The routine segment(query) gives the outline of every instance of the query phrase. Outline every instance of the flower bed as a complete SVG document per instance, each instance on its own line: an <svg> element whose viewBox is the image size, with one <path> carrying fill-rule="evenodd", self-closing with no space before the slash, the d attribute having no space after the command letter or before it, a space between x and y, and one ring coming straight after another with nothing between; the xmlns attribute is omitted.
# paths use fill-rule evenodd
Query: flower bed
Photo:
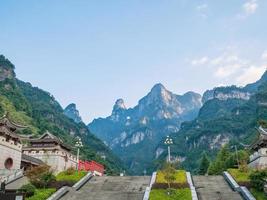
<svg viewBox="0 0 267 200"><path fill-rule="evenodd" d="M190 189L189 188L186 188L182 189L175 189L171 190L171 191L170 195L167 194L167 190L161 189L155 189L151 191L149 200L175 200L179 199L184 200L192 200L191 193Z"/></svg>
<svg viewBox="0 0 267 200"><path fill-rule="evenodd" d="M176 188L174 189L183 188L189 188L189 187L186 176L186 172L183 170L176 170L175 175L174 173L175 180L170 184L171 188ZM164 172L160 171L158 172L157 173L156 181L153 185L152 188L155 189L167 189L168 187L167 181L165 180L164 176L165 176Z"/></svg>
<svg viewBox="0 0 267 200"><path fill-rule="evenodd" d="M249 178L251 171L245 172L243 172L238 169L229 169L227 170L235 180L240 186L245 186L249 188L250 188L250 178Z"/></svg>
<svg viewBox="0 0 267 200"><path fill-rule="evenodd" d="M87 173L88 172L82 171L79 172L75 171L71 173L68 172L68 171L64 171L60 173L56 176L56 180L59 181L68 181L76 183L77 182L84 177Z"/></svg>

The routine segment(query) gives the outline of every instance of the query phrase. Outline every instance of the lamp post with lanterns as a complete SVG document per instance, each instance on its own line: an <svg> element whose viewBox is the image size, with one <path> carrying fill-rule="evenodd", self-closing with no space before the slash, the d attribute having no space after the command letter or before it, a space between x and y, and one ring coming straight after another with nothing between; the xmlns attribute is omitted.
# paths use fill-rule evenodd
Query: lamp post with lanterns
<svg viewBox="0 0 267 200"><path fill-rule="evenodd" d="M75 144L75 146L77 149L77 164L76 169L78 170L79 163L80 149L81 148L83 147L82 141L80 137L77 136L76 138L77 140Z"/></svg>
<svg viewBox="0 0 267 200"><path fill-rule="evenodd" d="M166 161L171 162L170 148L170 145L174 144L173 143L172 137L171 139L168 135L164 143L166 145L168 145L168 160Z"/></svg>

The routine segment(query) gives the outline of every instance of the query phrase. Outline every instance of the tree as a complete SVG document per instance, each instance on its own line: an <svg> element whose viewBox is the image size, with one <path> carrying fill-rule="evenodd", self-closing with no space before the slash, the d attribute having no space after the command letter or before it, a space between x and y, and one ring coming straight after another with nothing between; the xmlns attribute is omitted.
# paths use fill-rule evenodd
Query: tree
<svg viewBox="0 0 267 200"><path fill-rule="evenodd" d="M224 146L219 152L214 162L211 163L208 170L208 174L212 175L216 175L220 174L225 170L228 168L227 163L226 161L230 158L231 154L228 148L228 146Z"/></svg>
<svg viewBox="0 0 267 200"><path fill-rule="evenodd" d="M171 183L173 183L174 182L176 178L175 179L175 174L176 170L171 163L166 163L164 166L163 170L164 176L164 178L167 182L169 190L171 187ZM168 193L169 195L169 192Z"/></svg>
<svg viewBox="0 0 267 200"><path fill-rule="evenodd" d="M206 153L204 152L202 155L202 157L200 163L199 169L198 172L200 175L205 175L207 173L210 163L209 159L208 158Z"/></svg>

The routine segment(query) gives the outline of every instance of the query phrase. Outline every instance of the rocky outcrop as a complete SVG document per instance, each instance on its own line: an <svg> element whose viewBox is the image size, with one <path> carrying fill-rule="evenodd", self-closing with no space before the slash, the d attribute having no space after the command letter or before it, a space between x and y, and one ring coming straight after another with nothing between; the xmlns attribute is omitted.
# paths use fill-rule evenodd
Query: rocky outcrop
<svg viewBox="0 0 267 200"><path fill-rule="evenodd" d="M80 116L79 112L76 107L76 104L72 103L73 104L69 104L64 110L64 114L71 119L72 119L77 123L78 123L82 122L82 118Z"/></svg>

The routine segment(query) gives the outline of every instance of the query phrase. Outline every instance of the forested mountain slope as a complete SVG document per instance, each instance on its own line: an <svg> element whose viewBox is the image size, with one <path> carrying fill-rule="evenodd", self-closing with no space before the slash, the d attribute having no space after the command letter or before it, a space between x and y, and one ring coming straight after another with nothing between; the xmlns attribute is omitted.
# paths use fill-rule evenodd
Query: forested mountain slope
<svg viewBox="0 0 267 200"><path fill-rule="evenodd" d="M260 80L243 88L237 88L236 86L217 88L217 93L211 90L206 93L203 97L205 102L203 106L200 110L198 116L195 120L183 123L179 132L171 134L174 140L174 144L171 148L173 158L178 158L184 167L189 170L195 170L198 166L198 161L200 158L203 151L206 151L212 158L222 146L226 144L234 144L238 145L238 148L242 148L242 144L250 144L257 136L257 132L255 128L267 120L267 74L266 71ZM158 166L166 156L166 146L163 146L163 140L159 146L158 145L157 151L163 152L156 161ZM213 97L207 98L207 93L213 93ZM222 91L220 95L218 95L218 91Z"/></svg>
<svg viewBox="0 0 267 200"><path fill-rule="evenodd" d="M0 58L0 116L6 114L15 122L29 127L23 131L22 134L28 134L39 135L43 133L47 130L59 137L66 143L73 147L73 152L77 151L74 147L75 139L76 136L80 136L84 144L84 148L82 148L82 155L83 159L93 159L103 163L106 167L108 174L118 174L123 168L121 161L115 156L113 154L106 145L89 131L84 123L76 123L64 115L64 111L60 105L50 93L33 86L30 84L17 79L14 71L15 67L8 59L1 55Z"/></svg>

